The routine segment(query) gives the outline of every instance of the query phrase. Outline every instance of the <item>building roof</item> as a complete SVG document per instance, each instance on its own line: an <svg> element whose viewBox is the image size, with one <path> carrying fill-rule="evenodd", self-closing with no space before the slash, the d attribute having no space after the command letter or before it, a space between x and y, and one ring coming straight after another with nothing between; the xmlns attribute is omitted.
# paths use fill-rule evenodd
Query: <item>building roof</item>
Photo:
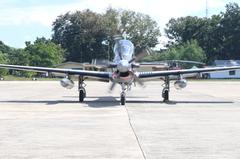
<svg viewBox="0 0 240 159"><path fill-rule="evenodd" d="M240 60L215 60L214 63L215 66L240 66Z"/></svg>

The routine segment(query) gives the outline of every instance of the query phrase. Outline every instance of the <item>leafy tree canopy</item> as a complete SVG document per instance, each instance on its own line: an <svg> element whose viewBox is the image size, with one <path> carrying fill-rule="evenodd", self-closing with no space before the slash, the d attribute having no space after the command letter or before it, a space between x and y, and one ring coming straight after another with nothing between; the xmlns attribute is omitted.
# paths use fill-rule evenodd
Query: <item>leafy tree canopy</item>
<svg viewBox="0 0 240 159"><path fill-rule="evenodd" d="M112 50L107 47L102 45L102 41L108 39L110 40L110 47L113 42L111 39L114 35L118 34L126 36L126 38L132 40L135 45L144 46L154 47L158 42L157 38L160 36L160 32L156 22L154 21L147 15L126 10L117 10L110 8L103 14L98 14L89 10L82 11L78 11L74 13L67 13L63 15L59 16L53 24L53 41L59 44L68 51L69 54L66 56L67 60L75 61L80 62L89 62L95 58L104 58L108 57L108 50L109 50L112 58Z"/></svg>
<svg viewBox="0 0 240 159"><path fill-rule="evenodd" d="M175 42L172 44L179 44L184 43L191 40L196 40L206 53L207 58L207 62L210 63L216 59L239 59L240 55L240 44L239 46L240 38L240 8L237 3L230 3L226 5L226 11L221 13L218 15L214 15L210 18L203 18L187 16L188 17L182 17L175 19L171 19L167 25L165 31L169 39L171 39Z"/></svg>
<svg viewBox="0 0 240 159"><path fill-rule="evenodd" d="M2 64L7 63L7 59L6 54L4 54L1 50L0 52L0 63ZM6 75L7 75L8 71L9 70L4 69L0 69L0 77Z"/></svg>
<svg viewBox="0 0 240 159"><path fill-rule="evenodd" d="M194 41L187 41L187 42L177 46L171 48L161 53L156 53L150 56L145 58L144 61L156 61L173 60L178 60L195 61L204 62L206 61L206 57L205 53L201 47L198 44L196 40L192 40Z"/></svg>
<svg viewBox="0 0 240 159"><path fill-rule="evenodd" d="M65 50L61 48L61 47L50 40L43 38L37 38L33 44L30 43L32 42L26 42L26 47L23 49L16 49L13 51L8 53L7 56L9 63L8 61L9 64L20 65L38 66L49 67L53 67L58 64L62 62L64 60L64 56ZM25 71L19 71L21 75L28 77L31 77L36 74L36 73Z"/></svg>
<svg viewBox="0 0 240 159"><path fill-rule="evenodd" d="M29 65L34 66L39 66L52 67L60 63L64 60L63 56L65 51L58 45L54 43L50 40L48 40L44 38L37 38L35 42L32 44L28 42L26 43L26 47L24 50L23 54L25 54L26 53L29 59Z"/></svg>

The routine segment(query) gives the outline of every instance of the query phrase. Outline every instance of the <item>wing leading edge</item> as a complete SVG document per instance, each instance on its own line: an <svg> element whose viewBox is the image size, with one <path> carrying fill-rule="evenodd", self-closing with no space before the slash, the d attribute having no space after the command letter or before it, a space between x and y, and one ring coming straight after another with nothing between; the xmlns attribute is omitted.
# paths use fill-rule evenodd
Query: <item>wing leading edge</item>
<svg viewBox="0 0 240 159"><path fill-rule="evenodd" d="M96 77L105 79L109 79L111 75L111 73L109 72L90 71L84 70L66 69L56 68L40 67L26 66L14 65L10 65L0 64L0 68L3 68L17 70L33 71L40 72L49 72L60 73L72 75L79 75L83 76Z"/></svg>
<svg viewBox="0 0 240 159"><path fill-rule="evenodd" d="M240 66L234 66L230 67L219 67L207 68L191 69L174 70L160 71L144 72L139 72L139 76L137 77L142 78L147 78L160 77L173 75L177 75L188 74L197 73L212 72L216 71L233 70L240 69Z"/></svg>
<svg viewBox="0 0 240 159"><path fill-rule="evenodd" d="M110 72L89 71L85 70L66 69L58 68L39 67L29 66L12 65L0 64L0 68L4 68L18 70L34 71L39 72L51 72L67 74L72 75L79 75L83 76L96 77L105 79L109 79L110 78L112 73ZM240 69L240 66L234 66L230 67L217 67L209 68L189 69L175 70L157 71L143 72L139 72L138 77L141 78L150 78L167 76L174 75L190 74L195 73L212 72L216 71L233 70Z"/></svg>

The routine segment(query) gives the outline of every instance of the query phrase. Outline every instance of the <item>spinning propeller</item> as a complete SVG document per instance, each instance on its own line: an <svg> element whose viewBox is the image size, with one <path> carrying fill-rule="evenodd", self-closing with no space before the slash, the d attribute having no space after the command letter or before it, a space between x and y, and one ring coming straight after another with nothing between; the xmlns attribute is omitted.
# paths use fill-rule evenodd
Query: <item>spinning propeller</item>
<svg viewBox="0 0 240 159"><path fill-rule="evenodd" d="M151 51L150 48L146 47L146 48L141 49L137 55L127 62L132 66L133 66L135 61L140 61L140 60L148 55L150 55ZM135 74L133 75L134 81L134 82L138 83L140 86L144 87L144 83L139 79L137 74ZM113 80L111 85L110 87L110 91L111 91L115 88L116 84L117 81ZM119 72L120 74L122 73L120 72Z"/></svg>

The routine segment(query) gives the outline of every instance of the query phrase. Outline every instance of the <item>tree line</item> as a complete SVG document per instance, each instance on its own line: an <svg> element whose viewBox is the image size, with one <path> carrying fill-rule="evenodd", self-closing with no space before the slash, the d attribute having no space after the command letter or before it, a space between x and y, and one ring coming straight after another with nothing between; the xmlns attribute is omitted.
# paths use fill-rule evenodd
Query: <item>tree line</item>
<svg viewBox="0 0 240 159"><path fill-rule="evenodd" d="M149 47L155 47L158 43L158 38L161 34L157 22L153 20L150 16L132 11L126 10L117 10L112 8L108 8L105 14L100 14L93 12L89 10L82 11L78 11L74 13L67 13L63 15L59 16L53 24L53 33L52 40L56 43L60 45L67 50L66 60L80 62L91 62L92 59L98 58L106 59L109 52L110 60L112 60L113 56L113 51L108 47L112 48L114 35L119 34L132 41L139 48L148 46ZM108 40L109 44L109 46L102 45L102 41Z"/></svg>
<svg viewBox="0 0 240 159"><path fill-rule="evenodd" d="M10 47L6 45L2 42L0 40L0 63L3 64L21 65L34 66L54 67L56 65L62 62L64 59L65 50L58 45L51 41L51 40L43 38L37 38L33 43L29 42L26 42L26 47L23 49L18 49ZM16 72L21 72L20 75L30 77L34 75L36 73L24 71L18 71ZM9 73L6 69L1 69L0 72L1 75L5 75Z"/></svg>
<svg viewBox="0 0 240 159"><path fill-rule="evenodd" d="M113 38L116 34L121 35L133 42L136 47L136 52L144 47L154 48L158 44L158 40L161 35L159 25L150 16L140 13L128 10L120 10L108 8L105 13L99 14L88 9L81 11L71 12L58 16L53 23L52 28L53 33L51 39L42 38L38 38L32 43L27 41L25 48L21 49L12 48L0 41L0 63L52 67L64 61L85 62L91 62L92 59L107 59L112 60L113 56L112 47L114 42ZM204 18L193 16L174 18L170 19L165 28L165 33L169 40L165 50L155 50L154 54L144 59L145 61L168 60L192 60L210 63L216 59L239 59L240 51L240 7L235 3L230 3L226 5L226 11L212 16L208 18ZM108 40L108 45L103 45L101 41Z"/></svg>
<svg viewBox="0 0 240 159"><path fill-rule="evenodd" d="M192 40L196 40L198 44L203 50L206 56L205 62L210 63L217 59L225 60L230 59L240 59L240 8L237 3L230 3L226 5L226 11L208 18L202 18L189 16L185 17L181 17L176 19L174 18L170 20L166 26L165 31L168 38L173 41L167 45L170 49L172 46L181 45Z"/></svg>

